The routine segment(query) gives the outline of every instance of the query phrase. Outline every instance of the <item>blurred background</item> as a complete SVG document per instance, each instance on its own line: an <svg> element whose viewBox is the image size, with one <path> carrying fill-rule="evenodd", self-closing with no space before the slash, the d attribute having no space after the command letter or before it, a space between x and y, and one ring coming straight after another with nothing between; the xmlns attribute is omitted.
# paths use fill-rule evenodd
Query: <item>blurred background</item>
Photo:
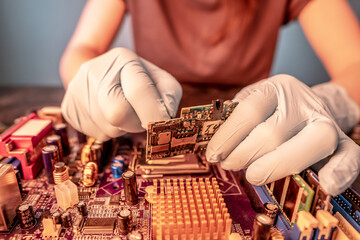
<svg viewBox="0 0 360 240"><path fill-rule="evenodd" d="M60 58L74 30L86 0L1 0L0 5L0 124L10 125L14 118L31 110L39 108L45 105L60 105L64 92L58 69ZM274 64L272 70L272 75L278 73L288 73L298 78L307 84L312 85L329 80L327 73L307 42L298 23L294 21L284 27L279 34L279 39ZM128 15L112 46L120 46L134 49L131 27L131 19ZM360 19L360 0L348 0L358 18Z"/></svg>
<svg viewBox="0 0 360 240"><path fill-rule="evenodd" d="M59 60L73 32L86 0L30 0L1 0L0 7L0 87L9 86L62 86L58 71ZM326 72L308 44L298 23L294 21L283 28L279 36L279 40L272 73L289 73L311 85L329 80ZM132 39L131 20L128 15L114 42L113 46L123 46L134 50ZM360 0L348 0L356 14L360 18Z"/></svg>

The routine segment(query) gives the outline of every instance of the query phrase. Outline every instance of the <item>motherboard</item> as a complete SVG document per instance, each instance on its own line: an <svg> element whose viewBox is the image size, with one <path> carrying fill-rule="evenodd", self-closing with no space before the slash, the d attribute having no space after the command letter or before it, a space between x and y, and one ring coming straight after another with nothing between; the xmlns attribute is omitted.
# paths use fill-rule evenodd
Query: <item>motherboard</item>
<svg viewBox="0 0 360 240"><path fill-rule="evenodd" d="M150 123L146 134L129 134L103 143L77 132L66 124L59 113L47 113L43 109L17 120L15 124L2 134L0 140L0 239L220 239L272 239L306 239L310 240L343 239L360 239L360 196L357 189L351 187L337 197L331 197L321 187L315 171L310 169L263 186L252 186L245 178L246 171L225 171L219 165L206 162L205 153L207 144L218 128L229 116L238 103L216 100L212 104L200 106L183 108L180 117L166 121ZM356 126L352 135L354 141L360 142L360 126Z"/></svg>

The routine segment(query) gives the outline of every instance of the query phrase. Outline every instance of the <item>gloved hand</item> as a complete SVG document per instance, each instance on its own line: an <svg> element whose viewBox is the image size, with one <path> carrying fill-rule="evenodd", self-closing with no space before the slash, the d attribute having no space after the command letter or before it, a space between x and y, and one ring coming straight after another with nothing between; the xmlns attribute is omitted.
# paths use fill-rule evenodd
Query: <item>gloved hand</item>
<svg viewBox="0 0 360 240"><path fill-rule="evenodd" d="M102 141L125 134L127 132L142 132L147 126L148 122L155 121L166 120L176 115L177 110L182 94L182 90L180 84L170 74L141 58L131 51L123 48L116 48L102 55L84 63L80 68L76 75L69 85L63 100L61 108L64 117L75 129L95 138Z"/></svg>
<svg viewBox="0 0 360 240"><path fill-rule="evenodd" d="M359 108L351 99L332 96L331 93L340 91L332 91L321 93L322 97L328 96L328 100L333 97L337 99L337 106L328 106L324 103L333 103L329 101L323 101L316 93L320 94L321 87L314 91L293 77L286 75L277 75L244 88L236 95L234 101L240 102L231 115L220 127L207 146L206 156L209 162L221 162L222 168L229 170L238 170L247 168L246 175L248 181L255 185L262 185L279 179L292 174L298 173L320 160L330 156L330 160L319 172L320 185L330 194L336 195L345 190L358 176L360 168L360 147L344 134L335 121L343 116L354 116L343 122L346 129L356 124L359 119ZM340 88L335 85L330 85L322 89ZM342 108L344 113L340 114Z"/></svg>

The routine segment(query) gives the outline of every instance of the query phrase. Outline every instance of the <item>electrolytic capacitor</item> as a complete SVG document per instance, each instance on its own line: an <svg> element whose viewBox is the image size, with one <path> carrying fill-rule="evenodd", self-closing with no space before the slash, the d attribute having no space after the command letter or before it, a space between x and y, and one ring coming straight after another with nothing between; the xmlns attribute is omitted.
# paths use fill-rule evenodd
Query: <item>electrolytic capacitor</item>
<svg viewBox="0 0 360 240"><path fill-rule="evenodd" d="M86 203L84 201L80 201L77 205L77 208L79 212L82 216L87 216L88 213Z"/></svg>
<svg viewBox="0 0 360 240"><path fill-rule="evenodd" d="M120 178L122 176L123 168L123 163L119 162L116 162L112 163L111 167L114 179L115 178Z"/></svg>
<svg viewBox="0 0 360 240"><path fill-rule="evenodd" d="M60 161L59 156L58 147L54 145L49 145L51 146L46 146L42 148L42 157L45 170L47 176L50 183L54 183L53 174L54 165L58 162Z"/></svg>
<svg viewBox="0 0 360 240"><path fill-rule="evenodd" d="M121 162L123 165L125 161L125 159L123 155L117 155L115 156L114 156L113 160L114 164L116 162Z"/></svg>
<svg viewBox="0 0 360 240"><path fill-rule="evenodd" d="M67 125L64 123L59 123L54 126L55 134L61 137L61 142L63 150L63 154L64 156L68 156L70 153L70 147L68 139L67 129Z"/></svg>
<svg viewBox="0 0 360 240"><path fill-rule="evenodd" d="M20 223L20 227L23 229L28 229L34 226L36 222L34 213L33 208L31 205L27 204L20 204L16 209L16 214L18 219Z"/></svg>
<svg viewBox="0 0 360 240"><path fill-rule="evenodd" d="M46 141L47 146L54 145L58 147L59 161L63 161L63 149L61 141L61 137L57 135L51 135L47 137L45 141Z"/></svg>
<svg viewBox="0 0 360 240"><path fill-rule="evenodd" d="M90 147L90 152L91 158L90 156L90 161L95 162L99 167L101 164L102 148L102 146L98 144L95 144Z"/></svg>
<svg viewBox="0 0 360 240"><path fill-rule="evenodd" d="M131 205L136 205L138 202L138 194L136 178L136 174L133 172L129 170L122 174L123 185L125 197L126 204Z"/></svg>
<svg viewBox="0 0 360 240"><path fill-rule="evenodd" d="M276 224L277 217L278 211L279 209L277 205L271 202L266 202L263 206L263 213L268 216L273 220L273 224Z"/></svg>
<svg viewBox="0 0 360 240"><path fill-rule="evenodd" d="M66 212L62 214L61 217L62 225L64 228L68 228L72 226L72 221L71 216L69 212Z"/></svg>
<svg viewBox="0 0 360 240"><path fill-rule="evenodd" d="M257 214L255 217L253 226L252 239L255 240L269 240L270 238L270 231L273 224L273 220L268 216L264 214Z"/></svg>
<svg viewBox="0 0 360 240"><path fill-rule="evenodd" d="M53 215L54 221L55 219L55 224L62 224L61 219L61 214L59 212L55 212Z"/></svg>
<svg viewBox="0 0 360 240"><path fill-rule="evenodd" d="M133 225L132 217L132 213L130 209L122 209L117 215L117 225L118 231L120 235L125 235L129 233L132 229Z"/></svg>
<svg viewBox="0 0 360 240"><path fill-rule="evenodd" d="M53 173L54 181L55 184L59 184L63 182L64 182L69 179L69 169L65 164L64 162L59 162L54 165L54 169Z"/></svg>

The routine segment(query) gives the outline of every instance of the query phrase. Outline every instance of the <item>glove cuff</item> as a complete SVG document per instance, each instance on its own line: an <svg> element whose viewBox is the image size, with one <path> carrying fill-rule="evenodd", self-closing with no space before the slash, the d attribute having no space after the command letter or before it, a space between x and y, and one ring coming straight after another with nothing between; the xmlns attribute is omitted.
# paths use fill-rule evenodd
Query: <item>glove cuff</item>
<svg viewBox="0 0 360 240"><path fill-rule="evenodd" d="M312 87L313 92L320 98L322 99L329 109L336 122L343 132L347 133L350 132L353 127L360 121L360 109L358 105L355 101L351 99L344 88L336 84L329 82L321 84Z"/></svg>

